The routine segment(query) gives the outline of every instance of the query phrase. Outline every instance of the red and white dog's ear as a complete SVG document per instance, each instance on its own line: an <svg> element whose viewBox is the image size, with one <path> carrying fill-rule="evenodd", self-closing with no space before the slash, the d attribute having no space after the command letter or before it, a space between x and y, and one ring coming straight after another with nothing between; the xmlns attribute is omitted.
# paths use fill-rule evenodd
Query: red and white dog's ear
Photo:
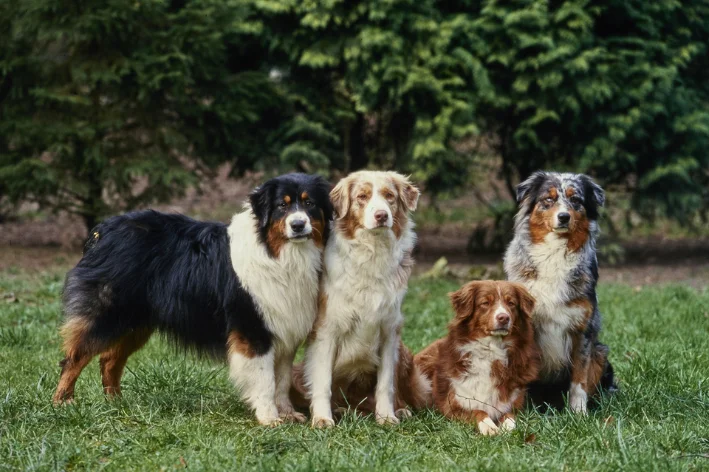
<svg viewBox="0 0 709 472"><path fill-rule="evenodd" d="M398 191L402 205L406 208L407 211L416 211L418 200L421 192L410 182L409 178L395 172L390 172L390 174Z"/></svg>
<svg viewBox="0 0 709 472"><path fill-rule="evenodd" d="M463 286L457 291L448 294L455 312L454 324L457 324L471 317L475 310L475 300L479 287L479 282L472 282Z"/></svg>
<svg viewBox="0 0 709 472"><path fill-rule="evenodd" d="M536 302L535 298L529 293L525 287L520 284L516 283L511 283L514 287L517 294L518 301L518 305L520 308L520 310L526 317L531 318L533 313Z"/></svg>
<svg viewBox="0 0 709 472"><path fill-rule="evenodd" d="M350 205L351 181L347 176L339 181L337 185L332 190L329 196L333 206L336 215L338 219L343 219L349 210Z"/></svg>

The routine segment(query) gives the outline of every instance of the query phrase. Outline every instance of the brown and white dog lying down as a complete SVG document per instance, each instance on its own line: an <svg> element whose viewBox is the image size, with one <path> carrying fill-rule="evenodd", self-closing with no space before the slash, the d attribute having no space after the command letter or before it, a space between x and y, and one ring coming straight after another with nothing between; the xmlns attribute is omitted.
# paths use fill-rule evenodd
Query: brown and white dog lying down
<svg viewBox="0 0 709 472"><path fill-rule="evenodd" d="M535 303L533 298L521 284L498 281L469 282L456 292L449 294L456 315L449 325L447 337L434 342L415 357L415 366L421 370L431 384L432 404L448 418L476 424L480 432L485 435L497 434L501 430L515 429L515 412L524 405L527 385L537 378L540 362L540 356L534 340L531 318Z"/></svg>
<svg viewBox="0 0 709 472"><path fill-rule="evenodd" d="M420 191L405 177L394 172L358 171L342 179L329 195L337 216L325 250L318 315L308 342L304 364L294 368L294 398L299 393L309 399L313 427L333 427L333 407L351 407L365 413L374 412L378 423L398 424L398 416L410 414L404 404L424 405L425 398L412 398L411 394L421 390L408 385L409 380L421 378L412 371L411 355L401 343L400 332L403 322L401 308L413 262L411 255L416 239L409 213L416 209Z"/></svg>

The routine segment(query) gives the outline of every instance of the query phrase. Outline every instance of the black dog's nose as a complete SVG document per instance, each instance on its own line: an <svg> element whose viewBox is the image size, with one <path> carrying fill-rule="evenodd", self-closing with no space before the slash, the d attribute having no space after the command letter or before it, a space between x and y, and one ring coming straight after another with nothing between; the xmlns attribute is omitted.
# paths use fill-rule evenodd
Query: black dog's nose
<svg viewBox="0 0 709 472"><path fill-rule="evenodd" d="M303 220L295 220L290 223L290 225L292 229L295 233L299 233L303 231L305 228L306 222Z"/></svg>
<svg viewBox="0 0 709 472"><path fill-rule="evenodd" d="M564 213L559 213L557 216L559 223L564 224L568 223L570 220L570 214L566 212L562 212Z"/></svg>

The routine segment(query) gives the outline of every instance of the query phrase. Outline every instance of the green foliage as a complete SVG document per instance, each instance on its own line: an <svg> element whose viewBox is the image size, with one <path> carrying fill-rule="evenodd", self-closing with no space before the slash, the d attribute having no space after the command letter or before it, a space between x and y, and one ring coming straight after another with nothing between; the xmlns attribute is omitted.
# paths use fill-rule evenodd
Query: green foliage
<svg viewBox="0 0 709 472"><path fill-rule="evenodd" d="M395 169L410 173L435 197L475 183L473 178L487 175L477 150L490 147L502 157L502 173L511 195L518 180L540 168L591 172L604 184L613 184L632 191L634 209L647 217L667 213L685 222L709 219L709 6L704 1L586 0L401 0L348 2L343 0L167 0L88 2L31 0L0 3L0 195L15 202L31 198L51 208L68 208L90 220L116 210L168 198L199 179L208 169L225 160L233 161L237 172L256 167L289 169L336 174L367 167Z"/></svg>
<svg viewBox="0 0 709 472"><path fill-rule="evenodd" d="M482 59L494 91L491 99L476 100L476 109L481 128L493 133L509 185L539 168L562 168L594 173L604 182L627 185L633 190L635 207L649 216L659 208L681 219L707 202L707 180L709 133L709 5L701 1L680 2L672 0L658 2L606 0L593 2L586 0L554 1L519 0L512 2L491 1L475 3L473 26L468 37L470 46Z"/></svg>
<svg viewBox="0 0 709 472"><path fill-rule="evenodd" d="M292 154L316 168L331 167L346 171L368 166L391 168L413 172L416 179L425 182L429 190L438 192L462 185L467 173L466 155L456 150L452 144L478 132L472 111L473 94L486 94L489 88L479 60L456 41L458 29L465 28L465 21L457 15L445 15L433 0L417 1L409 0L346 2L334 0L308 1L258 0L254 2L258 17L264 24L264 40L273 54L272 62L284 72L283 85L302 95L307 103L298 109L301 122L309 123L308 128L329 129L335 134L327 137L328 145L340 149L326 155L317 151L322 138L297 140L295 149L288 148L283 154L284 160L293 161Z"/></svg>
<svg viewBox="0 0 709 472"><path fill-rule="evenodd" d="M34 200L49 208L65 209L83 216L89 228L97 218L120 209L167 199L180 192L211 167L226 160L236 160L237 169L251 167L256 159L268 157L272 151L268 147L270 128L262 123L278 124L281 96L265 73L249 66L249 54L258 54L252 35L258 26L246 20L248 12L240 0L144 1L65 1L29 0L20 2L1 2L3 45L0 62L0 188L11 201Z"/></svg>

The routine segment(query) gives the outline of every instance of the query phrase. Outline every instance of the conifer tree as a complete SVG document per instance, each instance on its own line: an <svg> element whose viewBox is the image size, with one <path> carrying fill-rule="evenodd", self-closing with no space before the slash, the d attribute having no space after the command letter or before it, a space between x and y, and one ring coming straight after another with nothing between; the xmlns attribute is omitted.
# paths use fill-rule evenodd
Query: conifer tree
<svg viewBox="0 0 709 472"><path fill-rule="evenodd" d="M3 46L0 50L0 188L11 201L37 201L45 208L67 210L81 216L89 229L102 217L119 210L166 199L197 182L200 173L221 162L234 159L239 170L274 152L268 145L272 128L278 126L283 98L258 62L254 63L256 25L248 21L244 3L238 0L143 0L139 2L116 0L24 0L20 2L1 2Z"/></svg>

